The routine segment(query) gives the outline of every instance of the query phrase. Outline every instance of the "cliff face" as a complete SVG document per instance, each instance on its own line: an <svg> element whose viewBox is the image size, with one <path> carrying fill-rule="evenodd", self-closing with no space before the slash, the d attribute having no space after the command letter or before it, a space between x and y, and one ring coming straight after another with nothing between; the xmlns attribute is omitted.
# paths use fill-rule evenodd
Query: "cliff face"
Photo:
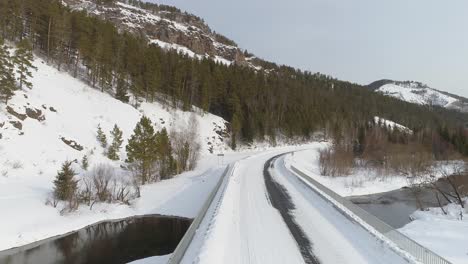
<svg viewBox="0 0 468 264"><path fill-rule="evenodd" d="M138 7L128 4L123 1L102 1L99 4L95 1L81 0L63 0L64 4L74 10L82 10L105 19L117 25L119 29L131 32L148 39L150 42L158 44L164 48L187 49L198 57L207 57L214 58L227 64L233 63L258 68L258 66L249 61L247 61L243 51L239 48L235 42L211 30L209 26L199 17L181 11L177 8L152 4L139 4L144 6Z"/></svg>

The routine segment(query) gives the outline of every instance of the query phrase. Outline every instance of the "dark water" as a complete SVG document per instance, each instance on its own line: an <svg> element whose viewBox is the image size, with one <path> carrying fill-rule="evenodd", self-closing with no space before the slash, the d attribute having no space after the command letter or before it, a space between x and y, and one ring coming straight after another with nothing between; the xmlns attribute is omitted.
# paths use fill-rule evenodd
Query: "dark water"
<svg viewBox="0 0 468 264"><path fill-rule="evenodd" d="M425 187L423 187L418 194L416 199L415 194L408 188L403 188L388 192L359 196L348 197L351 201L391 226L395 228L400 228L409 223L411 214L418 210L430 207L438 207L439 205L433 189ZM468 176L451 176L452 181L458 186L460 186L462 192L468 193ZM451 188L444 179L440 179L437 184L441 189L447 192L452 192ZM447 201L441 199L442 205L446 205Z"/></svg>
<svg viewBox="0 0 468 264"><path fill-rule="evenodd" d="M157 216L148 216L112 222L106 222L94 225L64 236L50 239L22 247L0 252L0 264L99 264L115 264L126 263L151 256L166 255L172 253L184 235L191 223L190 219L173 218Z"/></svg>
<svg viewBox="0 0 468 264"><path fill-rule="evenodd" d="M409 223L411 214L420 209L421 205L423 208L432 207L437 207L438 204L433 191L424 187L418 195L418 199L411 190L407 188L402 188L390 192L380 193L360 196L348 197L351 201L391 226L395 228L400 228Z"/></svg>
<svg viewBox="0 0 468 264"><path fill-rule="evenodd" d="M415 204L410 203L406 202L393 202L389 204L378 204L373 203L365 204L357 204L362 208L373 215L382 220L391 226L395 228L400 228L407 224L411 221L410 215L418 209Z"/></svg>
<svg viewBox="0 0 468 264"><path fill-rule="evenodd" d="M400 228L411 222L410 215L419 209L418 203L415 197L408 188L401 188L393 191L360 196L348 197L351 201L386 223L395 228ZM424 190L420 195L419 198L426 206L435 206L432 192L428 190Z"/></svg>

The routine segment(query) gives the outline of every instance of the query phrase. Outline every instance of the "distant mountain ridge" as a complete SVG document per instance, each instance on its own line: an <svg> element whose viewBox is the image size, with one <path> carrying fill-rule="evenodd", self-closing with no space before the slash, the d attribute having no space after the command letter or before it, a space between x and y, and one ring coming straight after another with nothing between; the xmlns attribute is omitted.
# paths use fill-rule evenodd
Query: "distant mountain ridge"
<svg viewBox="0 0 468 264"><path fill-rule="evenodd" d="M461 96L432 88L422 82L410 81L398 81L383 79L372 83L367 86L370 90L405 101L421 105L438 106L463 112L468 112L468 99Z"/></svg>

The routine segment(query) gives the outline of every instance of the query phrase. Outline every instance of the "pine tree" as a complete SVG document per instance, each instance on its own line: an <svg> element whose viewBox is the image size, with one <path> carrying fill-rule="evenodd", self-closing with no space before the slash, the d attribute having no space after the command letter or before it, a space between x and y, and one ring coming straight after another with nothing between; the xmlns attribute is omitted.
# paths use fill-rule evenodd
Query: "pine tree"
<svg viewBox="0 0 468 264"><path fill-rule="evenodd" d="M119 76L117 80L116 92L115 93L115 98L125 103L128 103L129 101L129 97L127 93L128 89L128 85L125 80L125 79L120 76Z"/></svg>
<svg viewBox="0 0 468 264"><path fill-rule="evenodd" d="M89 163L87 155L84 155L82 159L82 167L85 171L86 170L89 168Z"/></svg>
<svg viewBox="0 0 468 264"><path fill-rule="evenodd" d="M241 125L239 117L237 113L235 113L232 118L231 123L231 134L232 132L231 139L231 147L232 149L236 149L237 145L237 140L239 136L240 130L241 129L240 127Z"/></svg>
<svg viewBox="0 0 468 264"><path fill-rule="evenodd" d="M102 148L107 148L107 138L104 132L103 132L101 127L99 123L97 133L97 139L99 142Z"/></svg>
<svg viewBox="0 0 468 264"><path fill-rule="evenodd" d="M119 156L118 153L120 149L123 142L122 136L123 134L122 132L116 124L111 132L111 133L113 140L108 150L107 155L109 159L114 160L119 160Z"/></svg>
<svg viewBox="0 0 468 264"><path fill-rule="evenodd" d="M23 83L27 87L31 89L32 88L32 84L28 79L32 77L32 73L31 73L30 69L38 69L32 64L33 60L32 46L29 41L24 39L18 43L17 49L13 58L13 61L17 69L18 76L18 80L20 84L20 90L23 86Z"/></svg>
<svg viewBox="0 0 468 264"><path fill-rule="evenodd" d="M166 128L163 128L160 132L156 133L156 141L158 153L158 158L160 162L160 175L162 179L168 178L169 176L173 174L174 170L174 160L172 155L172 151L171 142L168 134Z"/></svg>
<svg viewBox="0 0 468 264"><path fill-rule="evenodd" d="M11 62L11 58L8 49L6 45L4 45L3 40L0 39L0 99L6 103L8 103L8 100L14 95L14 91L18 89L15 83L14 77L13 66Z"/></svg>
<svg viewBox="0 0 468 264"><path fill-rule="evenodd" d="M63 163L62 168L57 174L56 178L54 181L54 195L57 199L62 200L70 200L76 192L77 188L77 181L73 178L76 174L74 170L71 168L72 162L67 161Z"/></svg>
<svg viewBox="0 0 468 264"><path fill-rule="evenodd" d="M127 155L127 163L131 163L135 165L140 178L142 185L149 181L153 173L152 169L156 160L158 155L158 151L154 128L153 127L149 118L145 116L143 116L136 126L134 130L134 134L130 138L126 147Z"/></svg>

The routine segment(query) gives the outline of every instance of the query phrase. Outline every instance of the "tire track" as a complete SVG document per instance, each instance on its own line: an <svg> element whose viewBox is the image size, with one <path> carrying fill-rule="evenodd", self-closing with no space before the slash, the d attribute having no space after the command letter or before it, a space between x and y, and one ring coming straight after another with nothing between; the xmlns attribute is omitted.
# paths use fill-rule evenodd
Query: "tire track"
<svg viewBox="0 0 468 264"><path fill-rule="evenodd" d="M296 222L292 213L295 207L289 194L285 188L274 180L273 179L269 171L270 168L273 168L275 159L285 154L281 154L270 159L265 163L263 173L266 187L271 205L279 211L290 232L295 240L298 246L302 256L306 264L320 264L319 260L313 253L313 246L311 242L307 237L301 227Z"/></svg>

